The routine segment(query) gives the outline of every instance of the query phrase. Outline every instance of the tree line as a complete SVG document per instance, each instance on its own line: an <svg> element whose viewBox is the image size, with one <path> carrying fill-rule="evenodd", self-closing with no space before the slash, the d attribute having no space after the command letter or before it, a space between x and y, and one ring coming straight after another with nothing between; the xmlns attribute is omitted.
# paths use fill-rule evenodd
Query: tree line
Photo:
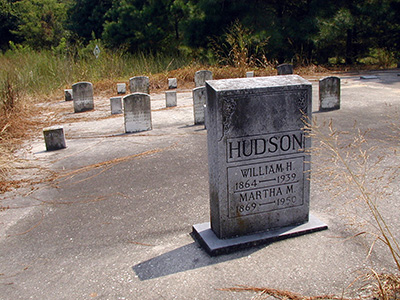
<svg viewBox="0 0 400 300"><path fill-rule="evenodd" d="M101 42L102 46L111 49L121 49L130 53L141 52L169 52L232 64L245 63L261 64L267 62L284 62L325 64L330 63L343 63L350 64L359 63L367 57L388 57L399 62L400 56L400 0L141 0L0 0L0 49L4 51L16 45L26 46L36 50L49 49L66 51L78 46L84 46L94 40Z"/></svg>

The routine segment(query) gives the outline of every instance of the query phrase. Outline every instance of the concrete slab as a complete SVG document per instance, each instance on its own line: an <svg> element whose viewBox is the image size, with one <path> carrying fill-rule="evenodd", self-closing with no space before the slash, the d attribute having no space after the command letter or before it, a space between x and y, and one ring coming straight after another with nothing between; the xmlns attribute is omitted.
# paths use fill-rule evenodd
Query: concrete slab
<svg viewBox="0 0 400 300"><path fill-rule="evenodd" d="M190 234L192 225L209 221L207 148L205 126L193 126L191 91L178 91L178 107L165 109L165 93L152 94L153 131L137 134L123 134L123 119L122 115L110 116L108 95L95 98L95 110L74 115L72 104L62 99L49 105L65 130L68 149L46 153L41 131L20 152L22 157L29 162L29 168L22 169L27 179L50 173L53 180L1 195L0 204L10 209L0 210L0 300L37 299L251 299L255 294L221 290L238 285L277 288L309 296L332 294L346 297L358 295L364 282L355 280L371 268L379 273L396 271L388 250L379 242L370 250L375 237L360 232L374 232L369 212L357 198L356 189L340 180L343 169L317 149L321 144L318 138L312 139L315 150L312 159L310 212L330 227L326 230L262 245L215 257L210 256L194 242ZM341 110L318 113L318 80L313 81L313 101L314 120L323 132L330 134L329 122L341 133L339 140L343 150L350 149L362 141L371 162L365 166L368 171L365 177L382 213L395 236L399 240L400 181L394 170L399 167L399 143L400 79L398 70L374 72L381 80L362 81L359 74L333 74L341 78L342 88ZM358 131L364 134L366 141L357 139ZM339 174L335 181L329 174Z"/></svg>

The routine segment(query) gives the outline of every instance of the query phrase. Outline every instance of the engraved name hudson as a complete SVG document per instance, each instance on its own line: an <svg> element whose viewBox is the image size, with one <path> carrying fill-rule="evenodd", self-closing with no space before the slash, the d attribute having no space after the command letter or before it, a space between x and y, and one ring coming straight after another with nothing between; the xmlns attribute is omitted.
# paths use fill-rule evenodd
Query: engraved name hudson
<svg viewBox="0 0 400 300"><path fill-rule="evenodd" d="M304 131L294 131L292 132L285 132L247 137L228 139L227 142L227 162L231 162L238 161L255 159L259 158L270 157L279 155L296 153L304 151L305 143Z"/></svg>

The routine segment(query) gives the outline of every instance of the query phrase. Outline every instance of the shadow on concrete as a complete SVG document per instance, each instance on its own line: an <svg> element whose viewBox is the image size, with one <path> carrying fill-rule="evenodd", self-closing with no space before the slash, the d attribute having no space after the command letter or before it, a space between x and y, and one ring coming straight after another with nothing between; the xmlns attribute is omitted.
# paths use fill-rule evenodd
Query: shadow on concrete
<svg viewBox="0 0 400 300"><path fill-rule="evenodd" d="M189 244L138 264L132 267L139 279L143 281L157 278L190 270L196 269L224 262L237 259L248 256L266 246L267 245L260 246L230 254L213 257L210 256L194 242Z"/></svg>

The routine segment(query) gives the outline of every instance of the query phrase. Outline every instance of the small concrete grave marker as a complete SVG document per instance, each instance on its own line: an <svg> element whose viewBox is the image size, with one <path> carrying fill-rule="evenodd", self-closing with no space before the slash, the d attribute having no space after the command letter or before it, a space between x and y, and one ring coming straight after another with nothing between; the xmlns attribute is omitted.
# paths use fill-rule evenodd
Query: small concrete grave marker
<svg viewBox="0 0 400 300"><path fill-rule="evenodd" d="M177 95L176 91L167 91L165 92L166 100L166 107L173 107L177 106Z"/></svg>
<svg viewBox="0 0 400 300"><path fill-rule="evenodd" d="M311 141L309 136L303 129L305 116L311 120L311 105L312 87L309 82L297 75L278 76L236 79L215 80L206 82L207 100L207 131L211 223L193 225L193 235L209 254L215 255L254 245L325 229L327 226L309 214L310 182L310 151Z"/></svg>
<svg viewBox="0 0 400 300"><path fill-rule="evenodd" d="M122 112L122 97L112 97L111 96L110 101L111 114L121 114Z"/></svg>
<svg viewBox="0 0 400 300"><path fill-rule="evenodd" d="M205 87L200 87L193 89L192 93L193 97L193 101L194 119L194 124L197 125L204 124L205 122L205 107L206 95L206 91Z"/></svg>
<svg viewBox="0 0 400 300"><path fill-rule="evenodd" d="M72 89L65 89L64 91L65 101L72 101L73 99L73 93Z"/></svg>
<svg viewBox="0 0 400 300"><path fill-rule="evenodd" d="M250 72L246 72L246 76L247 78L251 78L254 77L254 71L248 71Z"/></svg>
<svg viewBox="0 0 400 300"><path fill-rule="evenodd" d="M46 150L48 151L52 151L61 149L66 148L66 144L65 139L64 130L62 126L51 126L53 127L48 127L43 129L44 138L45 142Z"/></svg>
<svg viewBox="0 0 400 300"><path fill-rule="evenodd" d="M137 76L130 78L129 84L131 94L132 93L141 93L150 94L150 86L149 77L145 76Z"/></svg>
<svg viewBox="0 0 400 300"><path fill-rule="evenodd" d="M75 113L83 112L92 110L94 109L93 92L93 87L92 83L88 82L79 82L72 85L73 94L74 108Z"/></svg>
<svg viewBox="0 0 400 300"><path fill-rule="evenodd" d="M168 78L168 89L176 89L177 87L177 78Z"/></svg>
<svg viewBox="0 0 400 300"><path fill-rule="evenodd" d="M333 110L340 109L340 78L333 76L327 77L319 80L319 111L328 111Z"/></svg>
<svg viewBox="0 0 400 300"><path fill-rule="evenodd" d="M198 87L205 86L205 81L213 79L212 72L207 70L200 70L195 73L194 79L195 83L195 87Z"/></svg>
<svg viewBox="0 0 400 300"><path fill-rule="evenodd" d="M368 80L371 79L378 79L378 76L374 75L363 75L365 76L360 76L360 79Z"/></svg>
<svg viewBox="0 0 400 300"><path fill-rule="evenodd" d="M277 66L277 69L278 75L288 75L293 74L293 65L289 64L281 64Z"/></svg>
<svg viewBox="0 0 400 300"><path fill-rule="evenodd" d="M150 97L148 94L140 93L134 93L123 97L124 112L125 132L128 133L132 133L136 132L147 131L152 129L151 115L151 110Z"/></svg>
<svg viewBox="0 0 400 300"><path fill-rule="evenodd" d="M126 94L126 83L117 83L117 93L120 94Z"/></svg>

